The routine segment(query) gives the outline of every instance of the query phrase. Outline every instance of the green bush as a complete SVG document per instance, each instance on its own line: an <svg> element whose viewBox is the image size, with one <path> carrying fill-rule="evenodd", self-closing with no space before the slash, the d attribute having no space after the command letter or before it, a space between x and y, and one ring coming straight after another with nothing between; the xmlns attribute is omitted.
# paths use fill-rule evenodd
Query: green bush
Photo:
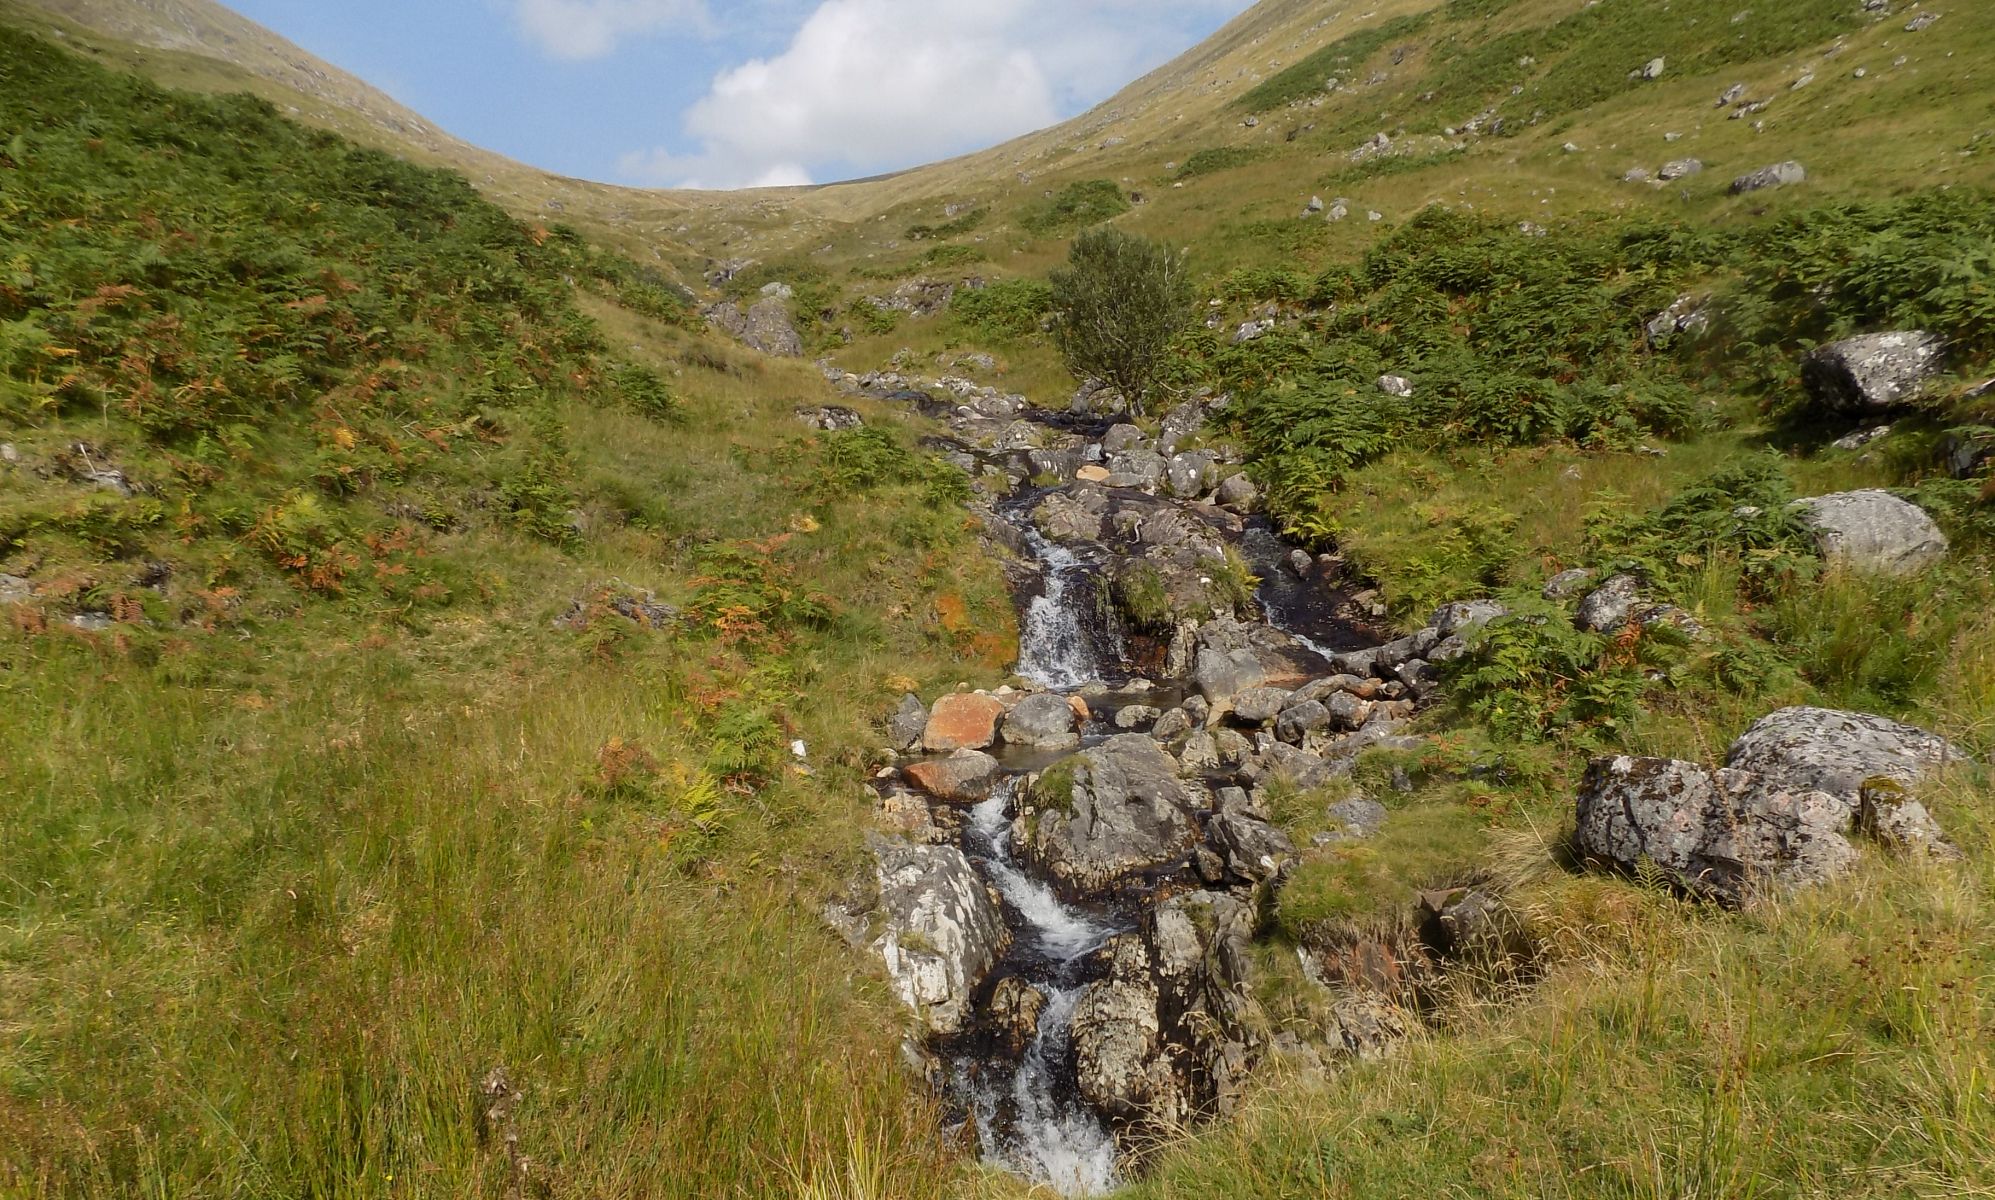
<svg viewBox="0 0 1995 1200"><path fill-rule="evenodd" d="M994 282L984 287L959 289L952 298L950 308L952 316L969 331L982 339L999 342L1025 337L1039 330L1053 305L1053 290L1049 284L1037 280L1014 279Z"/></svg>
<svg viewBox="0 0 1995 1200"><path fill-rule="evenodd" d="M1229 146L1205 148L1194 152L1186 158L1177 171L1177 179L1185 180L1242 166L1266 156L1265 151L1254 147Z"/></svg>
<svg viewBox="0 0 1995 1200"><path fill-rule="evenodd" d="M1070 369L1079 377L1102 379L1119 389L1140 412L1172 339L1191 322L1195 298L1182 257L1155 241L1104 228L1082 234L1070 248L1068 266L1052 275L1055 339Z"/></svg>
<svg viewBox="0 0 1995 1200"><path fill-rule="evenodd" d="M1043 203L1027 209L1018 218L1021 227L1037 236L1053 236L1107 221L1130 210L1132 206L1118 184L1111 180L1097 179L1073 182Z"/></svg>

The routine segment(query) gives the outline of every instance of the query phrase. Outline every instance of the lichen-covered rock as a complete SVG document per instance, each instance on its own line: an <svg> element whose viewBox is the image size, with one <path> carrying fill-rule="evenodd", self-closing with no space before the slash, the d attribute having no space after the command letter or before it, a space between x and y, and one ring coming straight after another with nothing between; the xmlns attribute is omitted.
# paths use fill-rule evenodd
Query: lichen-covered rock
<svg viewBox="0 0 1995 1200"><path fill-rule="evenodd" d="M1131 875L1181 858L1188 852L1197 832L1192 816L1193 796L1177 776L1178 765L1150 738L1137 733L1114 736L1053 768L1043 776L1014 826L1014 840L1026 858L1045 869L1059 889L1070 894L1098 893L1112 888Z"/></svg>
<svg viewBox="0 0 1995 1200"><path fill-rule="evenodd" d="M1807 181L1806 169L1799 162L1787 161L1761 168L1736 178L1731 185L1730 192L1735 195L1797 184Z"/></svg>
<svg viewBox="0 0 1995 1200"><path fill-rule="evenodd" d="M1640 600L1641 583L1633 575L1621 574L1609 578L1586 596L1579 606L1574 622L1581 628L1588 631L1606 633L1618 631L1626 625Z"/></svg>
<svg viewBox="0 0 1995 1200"><path fill-rule="evenodd" d="M1020 1055L1036 1036L1040 1020L1048 1001L1045 993L1013 975L1001 980L994 989L988 1007L988 1019L995 1034L1012 1058Z"/></svg>
<svg viewBox="0 0 1995 1200"><path fill-rule="evenodd" d="M1621 756L1597 759L1588 767L1577 806L1576 849L1583 858L1633 873L1657 869L1687 892L1736 906L1770 888L1816 883L1837 877L1855 861L1856 852L1846 836L1854 826L1850 807L1824 792L1789 788L1747 770L1713 770L1678 760Z"/></svg>
<svg viewBox="0 0 1995 1200"><path fill-rule="evenodd" d="M903 696L899 706L888 724L889 741L892 749L899 752L906 752L919 748L928 722L928 709L917 696L909 694Z"/></svg>
<svg viewBox="0 0 1995 1200"><path fill-rule="evenodd" d="M878 916L885 929L872 944L884 961L896 995L920 1016L930 1031L941 1036L959 1032L970 1019L972 994L1010 943L1001 911L965 855L952 846L917 845L875 837L872 844L879 890Z"/></svg>
<svg viewBox="0 0 1995 1200"><path fill-rule="evenodd" d="M1433 615L1428 624L1444 639L1467 634L1510 613L1508 607L1493 600L1456 601L1442 606Z"/></svg>
<svg viewBox="0 0 1995 1200"><path fill-rule="evenodd" d="M1821 346L1807 353L1801 364L1802 383L1813 400L1824 408L1840 414L1867 415L1890 410L1912 399L1921 385L1942 368L1946 344L1940 337L1920 331L1901 331L1860 336Z"/></svg>
<svg viewBox="0 0 1995 1200"><path fill-rule="evenodd" d="M1730 746L1727 766L1758 774L1788 789L1822 791L1836 798L1849 814L1855 814L1866 785L1877 779L1892 780L1912 795L1939 768L1972 760L1966 751L1929 731L1873 715L1811 707L1789 707L1766 715Z"/></svg>
<svg viewBox="0 0 1995 1200"><path fill-rule="evenodd" d="M1249 688L1234 697L1233 710L1236 719L1250 725L1261 725L1274 720L1288 703L1291 695L1287 689L1268 687Z"/></svg>
<svg viewBox="0 0 1995 1200"><path fill-rule="evenodd" d="M1210 839L1215 849L1221 852L1227 868L1238 878L1253 882L1278 878L1295 855L1295 848L1286 835L1274 826L1236 789L1227 789L1235 795L1221 801L1220 811L1213 816L1208 827Z"/></svg>
<svg viewBox="0 0 1995 1200"><path fill-rule="evenodd" d="M1881 489L1867 489L1796 500L1794 510L1813 533L1823 557L1830 562L1871 573L1901 576L1915 574L1941 562L1950 547L1946 536L1924 510Z"/></svg>

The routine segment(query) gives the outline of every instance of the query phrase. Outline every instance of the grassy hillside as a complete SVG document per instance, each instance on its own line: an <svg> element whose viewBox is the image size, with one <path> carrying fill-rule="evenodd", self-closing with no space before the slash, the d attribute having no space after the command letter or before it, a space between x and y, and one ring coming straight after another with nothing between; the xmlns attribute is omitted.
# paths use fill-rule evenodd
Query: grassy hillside
<svg viewBox="0 0 1995 1200"><path fill-rule="evenodd" d="M857 856L877 715L903 690L995 678L1012 656L1002 582L957 504L963 481L910 452L912 430L870 405L860 434L805 434L791 409L829 398L818 371L754 357L699 330L637 236L642 267L566 228L511 219L464 183L293 125L259 102L162 91L10 32L0 48L0 491L0 612L0 795L0 1193L27 1195L1024 1195L962 1161L898 1059L902 1013L813 914ZM1323 1031L1322 998L1295 974L1298 943L1405 932L1417 890L1472 882L1504 893L1533 947L1528 976L1458 980L1389 1060L1265 1075L1241 1119L1164 1146L1136 1196L1970 1196L1995 1192L1995 801L1985 769L1962 771L1928 797L1964 862L1869 859L1846 881L1738 914L1682 903L1644 882L1574 874L1559 852L1583 764L1605 750L1714 759L1754 717L1788 702L1854 707L1927 725L1986 758L1995 746L1995 483L1947 457L1994 426L1995 218L1989 27L1963 8L1920 33L1855 6L1458 0L1353 6L1271 1L1092 115L1012 145L875 184L698 202L681 256L755 257L731 291L787 281L809 347L857 371L990 350L1003 384L1059 408L1077 385L1040 327L1071 235L1100 221L1189 248L1212 321L1178 339L1166 376L1178 393L1230 392L1228 423L1205 434L1245 455L1276 516L1412 626L1440 599L1487 594L1550 618L1538 588L1562 568L1638 569L1706 635L1611 638L1516 622L1457 667L1422 752L1367 759L1355 783L1393 810L1385 837L1309 852L1269 917L1262 1004L1293 1032ZM1948 371L1879 441L1837 449L1857 426L1804 403L1798 357L1822 339L1909 324L1950 337ZM1784 516L1787 499L1881 486L1926 505L1954 541L1945 565L1909 582L1835 571ZM903 282L976 280L945 313L917 320L867 305ZM1681 294L1704 300L1709 332L1652 346L1645 322ZM1734 197L1734 176L1792 158L1808 183ZM1330 795L1277 797L1296 844L1309 845ZM1694 155L1705 169L1659 186L1622 177ZM494 1107L478 1090L498 1066L523 1098ZM1349 200L1344 221L1304 213L1311 196Z"/></svg>
<svg viewBox="0 0 1995 1200"><path fill-rule="evenodd" d="M815 919L816 899L857 852L873 711L889 688L937 687L1009 657L1003 587L954 503L961 480L912 458L889 414L844 439L808 435L789 411L827 398L810 371L748 359L685 329L679 304L626 264L555 230L519 225L453 178L286 123L258 101L167 92L0 29L0 347L0 574L7 577L0 655L0 797L0 1191L9 1195L774 1194L857 1168L905 1195L929 1194L950 1171L928 1108L902 1072L887 993ZM523 1098L488 1121L477 1090L499 1066Z"/></svg>

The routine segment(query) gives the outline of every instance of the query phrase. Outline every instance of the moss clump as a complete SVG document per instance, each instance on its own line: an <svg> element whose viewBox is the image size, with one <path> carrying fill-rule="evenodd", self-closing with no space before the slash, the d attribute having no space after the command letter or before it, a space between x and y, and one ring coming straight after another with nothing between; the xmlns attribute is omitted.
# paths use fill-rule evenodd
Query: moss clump
<svg viewBox="0 0 1995 1200"><path fill-rule="evenodd" d="M1039 776L1032 788L1031 797L1034 804L1043 809L1055 810L1071 815L1074 811L1074 790L1083 763L1079 756L1062 761L1049 768Z"/></svg>
<svg viewBox="0 0 1995 1200"><path fill-rule="evenodd" d="M1114 581L1113 596L1118 609L1132 627L1146 631L1168 630L1175 621L1176 612L1161 575L1154 565L1144 562L1129 567Z"/></svg>

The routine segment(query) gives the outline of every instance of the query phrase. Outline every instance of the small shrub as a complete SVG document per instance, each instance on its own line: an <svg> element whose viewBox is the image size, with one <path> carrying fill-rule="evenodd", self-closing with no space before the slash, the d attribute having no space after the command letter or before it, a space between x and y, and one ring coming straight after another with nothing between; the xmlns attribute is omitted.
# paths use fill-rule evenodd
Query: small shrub
<svg viewBox="0 0 1995 1200"><path fill-rule="evenodd" d="M1078 237L1070 250L1068 267L1054 274L1052 282L1056 343L1076 376L1102 379L1119 389L1140 411L1172 339L1191 322L1195 298L1182 257L1158 243L1114 230L1095 230Z"/></svg>
<svg viewBox="0 0 1995 1200"><path fill-rule="evenodd" d="M1025 337L1038 331L1053 305L1053 291L1051 285L1035 280L1014 279L995 282L984 287L959 289L952 298L950 308L952 316L969 331L988 341L1001 342Z"/></svg>

